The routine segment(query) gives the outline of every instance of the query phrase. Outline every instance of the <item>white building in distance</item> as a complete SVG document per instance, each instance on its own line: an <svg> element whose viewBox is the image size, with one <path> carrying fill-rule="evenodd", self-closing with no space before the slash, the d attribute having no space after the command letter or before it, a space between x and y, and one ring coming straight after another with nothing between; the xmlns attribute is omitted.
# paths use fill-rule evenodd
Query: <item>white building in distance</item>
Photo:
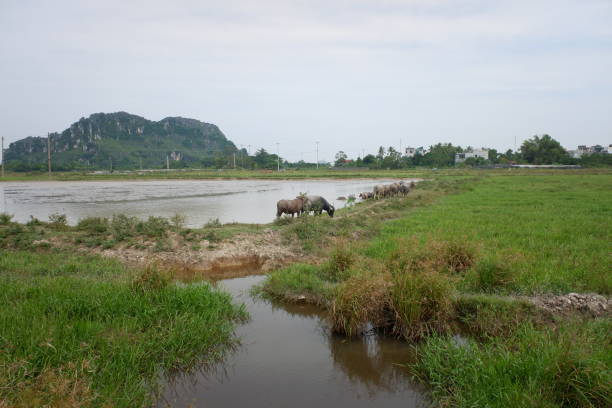
<svg viewBox="0 0 612 408"><path fill-rule="evenodd" d="M427 154L429 151L429 149L426 149L422 147L415 148L413 147L406 147L405 150L405 156L410 158L415 156L416 154L423 155Z"/></svg>
<svg viewBox="0 0 612 408"><path fill-rule="evenodd" d="M488 161L488 157L489 149L481 148L483 149L473 149L470 151L465 152L461 153L456 153L455 158L455 163L461 163L470 158L482 158Z"/></svg>

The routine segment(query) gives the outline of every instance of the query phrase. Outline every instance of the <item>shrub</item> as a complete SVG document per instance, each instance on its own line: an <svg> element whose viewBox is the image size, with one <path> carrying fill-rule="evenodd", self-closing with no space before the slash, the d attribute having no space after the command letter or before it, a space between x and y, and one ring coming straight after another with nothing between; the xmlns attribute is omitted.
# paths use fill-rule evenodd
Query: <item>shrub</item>
<svg viewBox="0 0 612 408"><path fill-rule="evenodd" d="M10 223L13 216L12 214L9 214L5 212L1 212L3 213L0 213L0 225L6 225Z"/></svg>
<svg viewBox="0 0 612 408"><path fill-rule="evenodd" d="M179 214L178 213L176 214L170 218L170 222L175 232L178 232L184 228L186 219L185 215Z"/></svg>
<svg viewBox="0 0 612 408"><path fill-rule="evenodd" d="M107 233L109 228L109 221L107 218L95 217L88 217L80 220L77 225L77 230L86 232L92 235L98 235Z"/></svg>
<svg viewBox="0 0 612 408"><path fill-rule="evenodd" d="M170 227L169 221L163 217L149 216L147 221L137 223L137 228L138 232L147 236L152 237L161 238L167 236L167 231Z"/></svg>
<svg viewBox="0 0 612 408"><path fill-rule="evenodd" d="M63 228L67 226L67 216L64 214L57 213L53 213L49 215L49 221L51 225L52 226L58 228Z"/></svg>
<svg viewBox="0 0 612 408"><path fill-rule="evenodd" d="M212 218L214 219L210 219L204 226L204 228L218 228L222 227L222 223L220 222L219 218Z"/></svg>
<svg viewBox="0 0 612 408"><path fill-rule="evenodd" d="M129 237L135 236L135 231L138 221L136 217L129 217L123 214L117 214L112 217L110 224L110 230L113 236L116 241L122 241Z"/></svg>
<svg viewBox="0 0 612 408"><path fill-rule="evenodd" d="M44 224L44 223L37 218L31 215L30 214L30 219L26 224L26 225L31 227L34 226L40 226Z"/></svg>

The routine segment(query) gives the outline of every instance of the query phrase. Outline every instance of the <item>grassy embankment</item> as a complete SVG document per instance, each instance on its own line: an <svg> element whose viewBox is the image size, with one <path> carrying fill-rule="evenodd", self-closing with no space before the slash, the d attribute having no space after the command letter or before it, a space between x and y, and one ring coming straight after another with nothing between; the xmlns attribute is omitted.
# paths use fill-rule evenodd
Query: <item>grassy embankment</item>
<svg viewBox="0 0 612 408"><path fill-rule="evenodd" d="M370 239L348 241L336 245L323 265L294 265L271 274L261 290L270 296L290 301L305 299L328 307L333 330L356 335L367 322L417 343L420 359L411 369L432 387L434 399L444 406L610 406L612 402L612 322L609 316L587 321L578 316L554 317L515 295L536 295L542 293L595 292L606 295L612 294L612 277L610 273L610 224L612 213L612 178L609 173L584 171L541 175L504 176L501 172L479 179L441 179L419 186L418 193L404 200L392 200L403 215L398 219L379 223ZM318 223L296 224L310 233L302 234L307 244L317 248ZM450 335L458 330L468 337L467 345L458 344ZM416 206L423 196L436 197L434 205ZM354 223L367 223L361 216Z"/></svg>
<svg viewBox="0 0 612 408"><path fill-rule="evenodd" d="M130 270L117 261L91 256L76 255L64 250L31 247L25 250L3 248L0 254L0 385L0 407L61 406L106 406L129 407L147 405L157 390L160 374L217 361L234 344L233 323L246 317L244 309L232 305L230 296L213 289L209 284L182 286L173 285L167 276L153 269L141 271ZM15 236L7 233L8 229L23 228L4 219L0 229L5 240Z"/></svg>

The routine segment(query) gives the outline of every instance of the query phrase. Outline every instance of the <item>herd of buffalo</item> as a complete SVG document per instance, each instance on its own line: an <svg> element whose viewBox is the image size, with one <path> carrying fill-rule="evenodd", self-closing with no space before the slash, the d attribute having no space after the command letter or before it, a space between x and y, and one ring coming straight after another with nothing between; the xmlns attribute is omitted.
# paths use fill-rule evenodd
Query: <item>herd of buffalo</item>
<svg viewBox="0 0 612 408"><path fill-rule="evenodd" d="M279 217L283 214L294 216L295 215L309 214L313 212L320 215L325 210L330 217L333 217L335 210L334 206L327 201L324 197L316 195L306 195L302 194L291 200L282 199L277 202L277 212L276 216ZM378 199L396 196L406 196L415 185L414 181L408 182L401 181L395 183L384 185L375 185L372 192L363 192L358 195L362 199Z"/></svg>

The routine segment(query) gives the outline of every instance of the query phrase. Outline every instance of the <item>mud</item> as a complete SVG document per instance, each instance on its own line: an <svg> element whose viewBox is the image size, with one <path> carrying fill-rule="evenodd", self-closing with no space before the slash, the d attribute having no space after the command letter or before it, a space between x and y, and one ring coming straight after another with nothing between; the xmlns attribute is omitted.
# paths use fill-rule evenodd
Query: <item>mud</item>
<svg viewBox="0 0 612 408"><path fill-rule="evenodd" d="M311 262L315 259L305 254L298 246L283 242L279 232L268 229L256 234L242 234L226 240L213 244L205 240L199 243L199 249L193 249L192 245L171 236L169 240L171 246L168 251L155 252L150 249L140 249L120 246L109 249L94 249L93 251L103 256L117 259L130 266L141 267L155 265L172 271L177 279L187 281L195 279L209 279L213 280L260 274L273 270L297 261ZM83 249L90 253L92 249Z"/></svg>
<svg viewBox="0 0 612 408"><path fill-rule="evenodd" d="M541 295L536 297L526 298L539 308L555 314L565 314L580 313L590 317L612 316L612 300L601 295L595 294L588 294L570 293L566 295Z"/></svg>

